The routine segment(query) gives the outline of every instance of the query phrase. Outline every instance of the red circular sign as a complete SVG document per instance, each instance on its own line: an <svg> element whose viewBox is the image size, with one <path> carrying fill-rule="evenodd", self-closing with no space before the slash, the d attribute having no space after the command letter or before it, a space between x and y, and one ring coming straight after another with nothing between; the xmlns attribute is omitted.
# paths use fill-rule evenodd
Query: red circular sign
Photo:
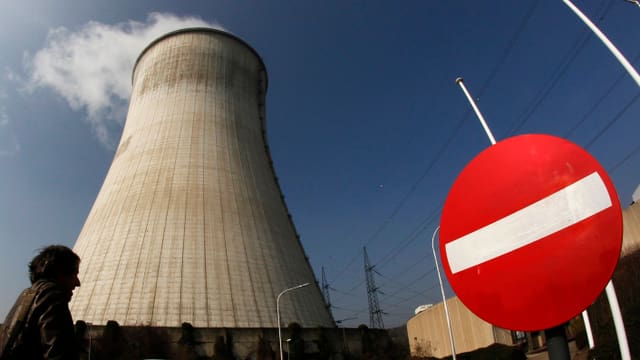
<svg viewBox="0 0 640 360"><path fill-rule="evenodd" d="M528 331L547 329L568 321L590 305L602 291L611 277L619 257L622 241L622 221L620 205L613 185L605 171L593 157L580 147L563 139L546 135L522 135L502 141L482 152L465 167L454 183L446 199L441 218L440 249L445 272L452 287L463 303L474 313L488 322L503 328Z"/></svg>

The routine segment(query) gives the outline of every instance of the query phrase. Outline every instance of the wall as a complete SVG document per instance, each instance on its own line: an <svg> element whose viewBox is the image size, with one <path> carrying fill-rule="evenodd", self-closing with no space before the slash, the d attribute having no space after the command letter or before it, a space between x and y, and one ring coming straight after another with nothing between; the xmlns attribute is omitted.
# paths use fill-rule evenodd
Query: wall
<svg viewBox="0 0 640 360"><path fill-rule="evenodd" d="M623 222L623 240L621 256L624 256L633 252L636 250L640 249L640 203L633 203L627 208L622 210Z"/></svg>
<svg viewBox="0 0 640 360"><path fill-rule="evenodd" d="M415 356L433 356L441 358L452 354L444 309L444 305L439 303L411 318L407 323L407 329L411 354ZM470 351L496 343L511 344L510 331L497 328L479 318L466 308L458 298L455 297L447 300L455 341L456 353L460 353Z"/></svg>
<svg viewBox="0 0 640 360"><path fill-rule="evenodd" d="M126 359L142 359L146 358L173 359L189 358L184 356L185 352L180 340L184 335L182 328L168 327L139 327L125 326L119 327L119 335L115 337L105 335L105 326L91 326L90 331L92 342L92 358L97 359L121 358ZM237 359L257 359L258 343L260 338L265 340L276 358L279 358L278 337L278 328L195 328L193 332L195 343L193 350L198 357L205 358L210 358L215 355L216 339L222 337L226 342L231 341L233 356ZM305 354L310 355L318 352L318 340L323 332L327 340L334 358L342 358L340 354L345 351L352 355L354 359L360 359L362 352L362 330L357 328L303 328L300 335L304 340ZM386 330L367 329L369 336L379 355L384 353L385 349L391 348L391 339ZM282 328L283 352L287 353L287 346L286 339L290 338L290 331L286 328ZM391 356L381 355L385 358L391 359L396 357ZM124 355L113 353L113 348ZM105 336L113 339L105 341Z"/></svg>

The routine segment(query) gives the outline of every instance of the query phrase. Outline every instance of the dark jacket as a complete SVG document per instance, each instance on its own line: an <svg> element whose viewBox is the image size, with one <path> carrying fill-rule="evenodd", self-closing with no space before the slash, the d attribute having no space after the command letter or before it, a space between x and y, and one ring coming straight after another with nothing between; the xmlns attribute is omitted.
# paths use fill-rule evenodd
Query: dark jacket
<svg viewBox="0 0 640 360"><path fill-rule="evenodd" d="M38 280L30 287L35 290L36 294L26 320L26 326L12 358L17 359L78 360L78 346L74 331L73 323L68 304L71 295L69 291L51 281L45 280ZM14 303L14 308L19 307L22 300L22 296ZM7 324L13 320L7 319ZM15 313L12 309L9 314Z"/></svg>

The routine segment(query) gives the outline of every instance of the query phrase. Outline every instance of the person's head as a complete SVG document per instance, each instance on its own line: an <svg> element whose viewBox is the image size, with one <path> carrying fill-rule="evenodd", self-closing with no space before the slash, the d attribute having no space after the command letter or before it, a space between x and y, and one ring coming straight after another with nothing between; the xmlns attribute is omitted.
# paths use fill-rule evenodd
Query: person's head
<svg viewBox="0 0 640 360"><path fill-rule="evenodd" d="M80 282L78 278L78 273L80 258L70 248L60 245L53 245L43 248L38 255L33 258L29 265L29 270L30 280L32 284L39 280L44 279L55 282L72 292L75 287L80 286Z"/></svg>

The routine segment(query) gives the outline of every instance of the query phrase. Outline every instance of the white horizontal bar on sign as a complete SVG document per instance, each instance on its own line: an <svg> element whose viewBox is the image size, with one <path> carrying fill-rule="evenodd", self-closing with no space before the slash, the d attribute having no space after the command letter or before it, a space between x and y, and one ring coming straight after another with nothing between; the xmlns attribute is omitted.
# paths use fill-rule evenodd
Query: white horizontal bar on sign
<svg viewBox="0 0 640 360"><path fill-rule="evenodd" d="M501 256L530 244L579 222L612 206L612 202L606 187L598 173L594 172L572 184L528 206L484 227L450 242L445 245L445 249L451 272L456 273Z"/></svg>

